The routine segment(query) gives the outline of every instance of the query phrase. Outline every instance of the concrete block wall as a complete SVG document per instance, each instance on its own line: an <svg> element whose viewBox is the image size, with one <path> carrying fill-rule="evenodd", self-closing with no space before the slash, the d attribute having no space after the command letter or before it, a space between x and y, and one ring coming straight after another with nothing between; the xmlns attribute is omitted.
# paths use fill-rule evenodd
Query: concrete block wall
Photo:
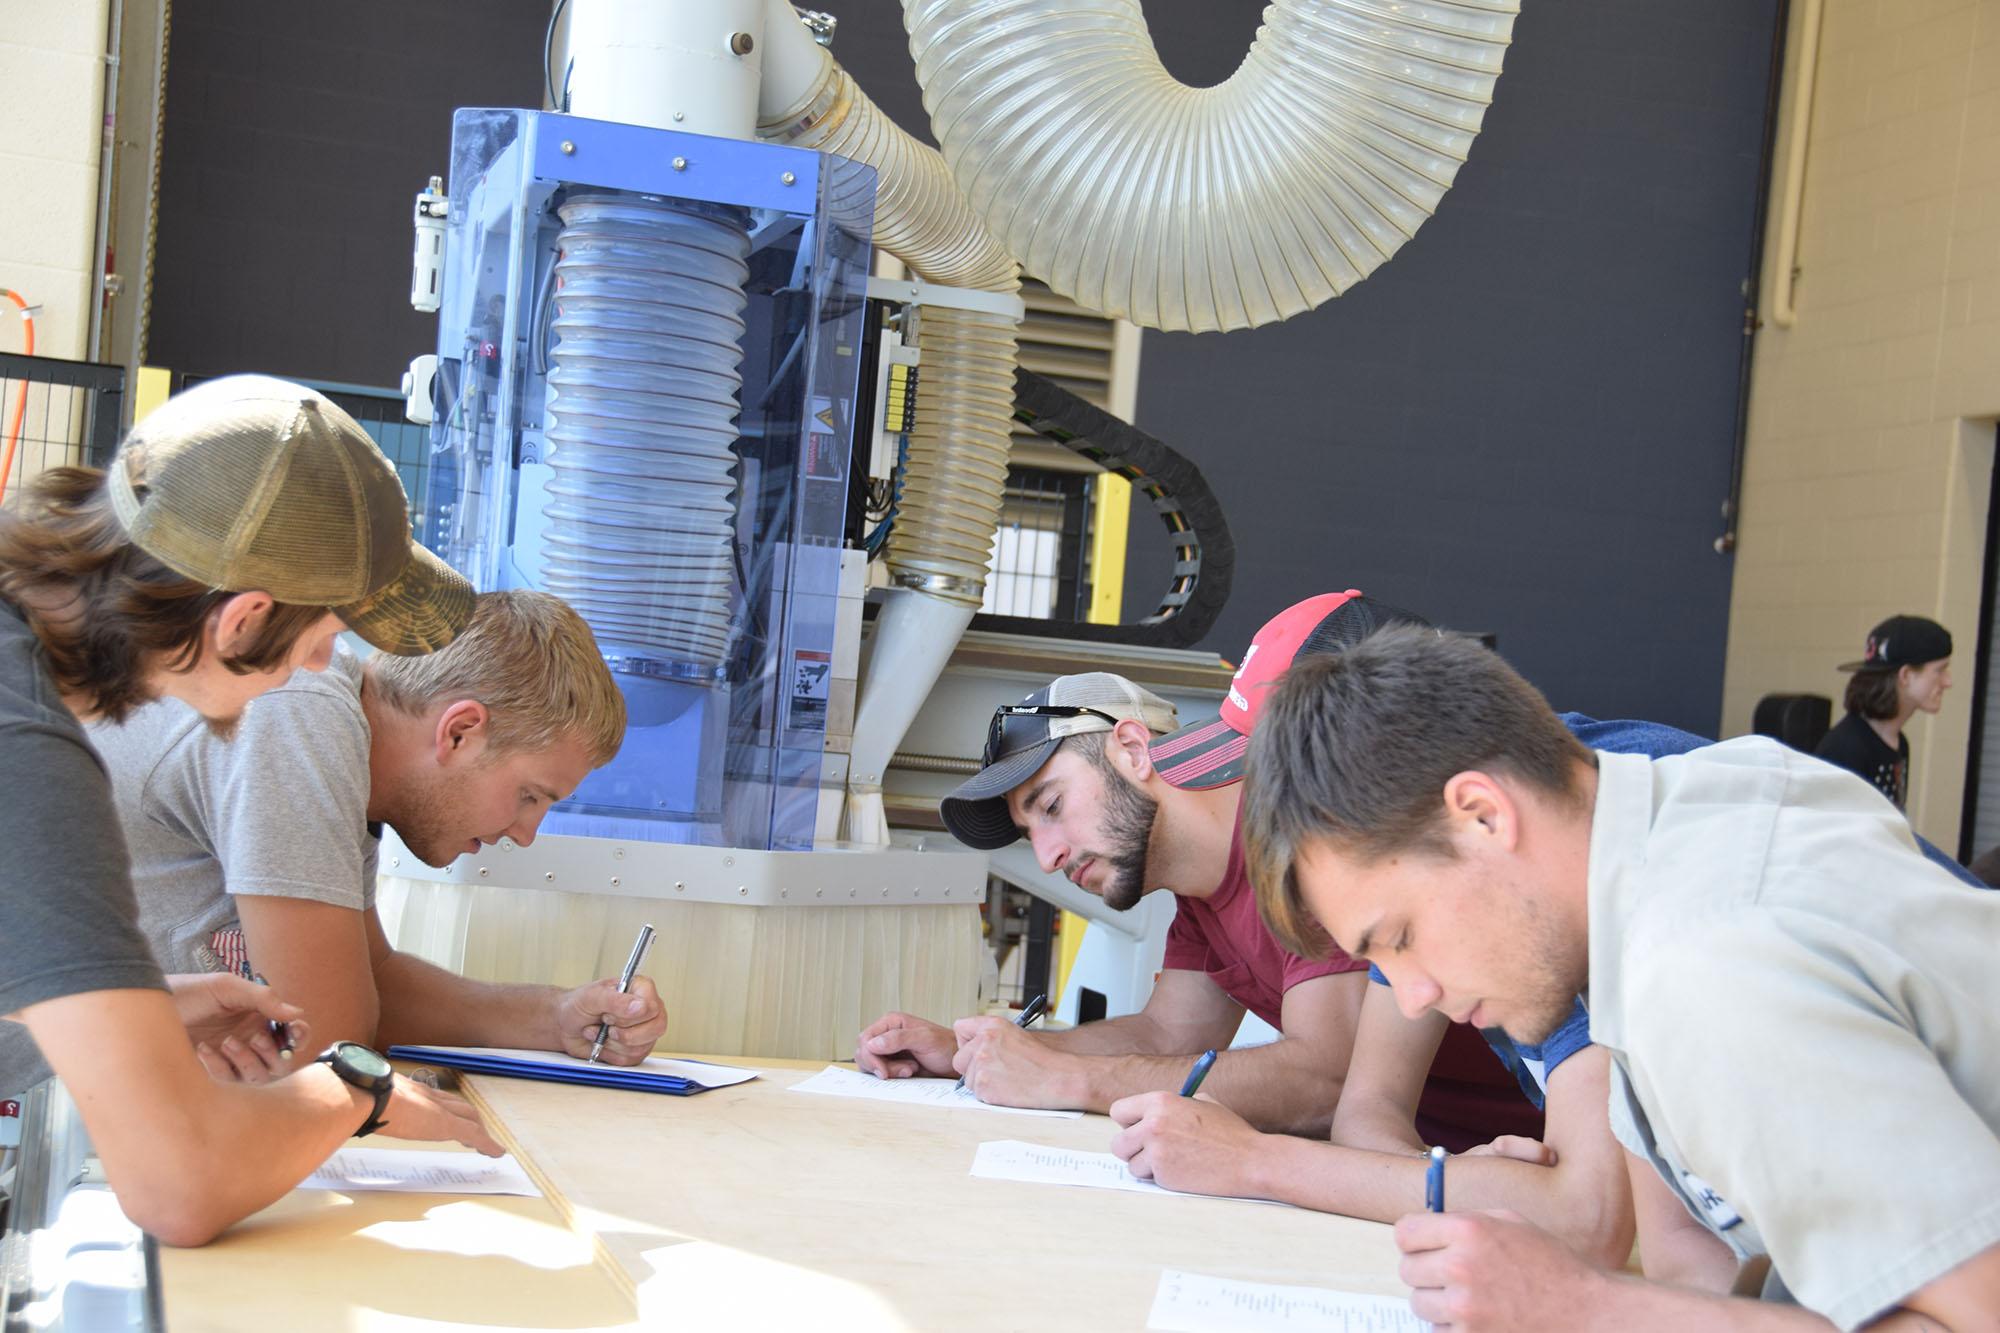
<svg viewBox="0 0 2000 1333"><path fill-rule="evenodd" d="M1799 232L1794 327L1767 326L1758 334L1725 679L1724 734L1747 733L1756 701L1766 693L1812 691L1838 700L1846 679L1833 668L1858 656L1867 630L1887 614L1910 611L1940 619L1957 637L1956 687L1938 719L1920 717L1909 730L1914 754L1909 813L1917 830L1946 848L1956 847L1964 785L1996 418L2000 418L2000 0L1825 0ZM1778 201L1775 196L1767 257L1775 253ZM1766 313L1780 275L1765 273ZM1799 91L1795 60L1785 101Z"/></svg>
<svg viewBox="0 0 2000 1333"><path fill-rule="evenodd" d="M0 281L43 308L36 315L37 352L76 360L84 355L89 323L109 0L0 0L0 89L6 89L6 110L0 121ZM20 329L9 302L0 315L0 350L21 351Z"/></svg>

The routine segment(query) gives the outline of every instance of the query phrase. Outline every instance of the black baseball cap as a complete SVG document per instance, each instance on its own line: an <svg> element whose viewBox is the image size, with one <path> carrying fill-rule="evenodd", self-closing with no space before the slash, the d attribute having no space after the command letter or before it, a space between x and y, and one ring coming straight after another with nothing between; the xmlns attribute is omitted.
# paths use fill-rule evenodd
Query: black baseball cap
<svg viewBox="0 0 2000 1333"><path fill-rule="evenodd" d="M1173 730L1179 723L1174 704L1112 672L1090 672L1059 677L1018 704L995 710L979 772L942 799L939 811L947 828L960 841L978 850L994 850L1016 841L1021 835L1006 805L1005 795L1035 775L1067 736L1109 731L1121 720L1142 721L1155 735Z"/></svg>
<svg viewBox="0 0 2000 1333"><path fill-rule="evenodd" d="M1844 672L1886 670L1894 670L1904 666L1919 666L1950 657L1953 652L1952 635L1942 625L1925 617L1910 615L1895 615L1881 622L1868 634L1863 659L1842 664L1838 669Z"/></svg>

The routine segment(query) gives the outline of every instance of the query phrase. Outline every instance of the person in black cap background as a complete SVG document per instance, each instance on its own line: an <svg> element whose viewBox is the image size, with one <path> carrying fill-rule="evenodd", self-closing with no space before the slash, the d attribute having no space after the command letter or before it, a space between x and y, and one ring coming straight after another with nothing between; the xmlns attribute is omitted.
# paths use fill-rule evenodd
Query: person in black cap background
<svg viewBox="0 0 2000 1333"><path fill-rule="evenodd" d="M1936 714L1951 683L1949 660L1953 650L1952 636L1941 624L1920 616L1896 615L1882 622L1868 635L1863 659L1841 665L1840 670L1853 673L1845 692L1846 715L1822 740L1815 752L1818 757L1858 774L1885 794L1899 809L1906 808L1911 749L1903 728L1917 712Z"/></svg>

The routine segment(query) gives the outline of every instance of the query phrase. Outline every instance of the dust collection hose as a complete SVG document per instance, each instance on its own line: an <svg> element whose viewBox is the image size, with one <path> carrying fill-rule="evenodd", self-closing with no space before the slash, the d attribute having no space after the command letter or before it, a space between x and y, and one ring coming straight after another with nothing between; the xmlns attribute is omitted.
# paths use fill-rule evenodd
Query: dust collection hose
<svg viewBox="0 0 2000 1333"><path fill-rule="evenodd" d="M1002 316L928 306L919 314L917 341L921 357L915 416L899 514L886 551L893 581L975 608L980 604L1006 477L1016 353L1015 321ZM760 109L759 135L779 142L832 153L875 167L878 179L873 242L903 260L920 278L945 285L1009 292L1018 290L1018 266L968 208L938 153L895 126L811 38L786 4L783 19L774 10L766 25L765 103Z"/></svg>
<svg viewBox="0 0 2000 1333"><path fill-rule="evenodd" d="M902 0L917 75L945 159L970 205L1027 270L1081 305L1152 328L1183 331L1226 330L1275 322L1318 306L1369 275L1432 215L1480 129L1519 7L1518 0L1276 0L1239 70L1215 88L1186 87L1164 71L1136 0Z"/></svg>
<svg viewBox="0 0 2000 1333"><path fill-rule="evenodd" d="M727 657L733 577L735 422L740 387L748 240L742 219L710 206L580 192L562 205L549 408L550 467L545 588L571 601L611 654L665 661L698 676L712 675Z"/></svg>

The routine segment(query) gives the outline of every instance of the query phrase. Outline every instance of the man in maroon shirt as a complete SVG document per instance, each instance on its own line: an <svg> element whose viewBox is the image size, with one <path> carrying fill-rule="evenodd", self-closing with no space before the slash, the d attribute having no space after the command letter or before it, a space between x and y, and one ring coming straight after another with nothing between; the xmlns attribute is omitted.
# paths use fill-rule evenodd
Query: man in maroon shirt
<svg viewBox="0 0 2000 1333"><path fill-rule="evenodd" d="M1160 978L1142 1011L1060 1032L1028 1032L994 1017L961 1019L950 1028L902 1013L886 1014L862 1032L856 1051L859 1067L882 1077L961 1074L974 1094L997 1104L1103 1110L1127 1094L1178 1089L1201 1051L1227 1047L1247 1008L1283 1034L1269 1045L1222 1051L1203 1089L1260 1129L1324 1135L1340 1096L1366 987L1366 966L1336 951L1317 963L1286 952L1264 926L1244 872L1237 817L1242 760L1260 686L1283 672L1296 653L1333 651L1405 616L1351 591L1308 600L1267 623L1247 651L1218 721L1176 731L1173 705L1109 672L1064 677L994 716L981 772L944 799L940 810L953 835L974 848L995 849L1026 835L1042 866L1124 911L1161 887L1178 898ZM1470 1029L1449 1038L1432 1069L1438 1097L1424 1103L1426 1133L1457 1151L1502 1134L1539 1135L1539 1116Z"/></svg>

